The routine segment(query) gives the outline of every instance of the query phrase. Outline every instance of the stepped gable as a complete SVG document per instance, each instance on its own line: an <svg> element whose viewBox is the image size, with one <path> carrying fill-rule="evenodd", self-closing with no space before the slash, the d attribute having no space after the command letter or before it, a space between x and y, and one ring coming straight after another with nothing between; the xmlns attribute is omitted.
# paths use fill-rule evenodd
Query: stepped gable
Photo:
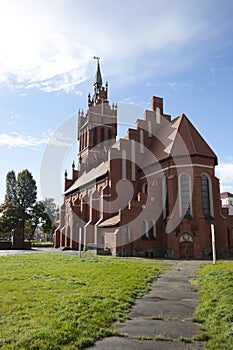
<svg viewBox="0 0 233 350"><path fill-rule="evenodd" d="M173 144L172 151L173 156L176 155L180 155L179 135L181 137L185 144L187 148L188 153L191 155L197 155L216 159L215 160L215 165L217 165L217 157L210 147L197 130L190 121L185 114L181 115L172 121L172 125L177 129L176 137Z"/></svg>

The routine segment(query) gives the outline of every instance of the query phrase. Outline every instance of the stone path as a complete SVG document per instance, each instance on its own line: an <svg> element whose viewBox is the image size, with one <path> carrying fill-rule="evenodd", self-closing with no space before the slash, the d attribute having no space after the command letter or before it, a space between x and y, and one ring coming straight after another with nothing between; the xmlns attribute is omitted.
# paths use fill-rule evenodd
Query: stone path
<svg viewBox="0 0 233 350"><path fill-rule="evenodd" d="M99 341L93 346L87 349L98 350L189 350L200 350L204 349L204 343L195 341L188 343L181 342L181 338L190 339L197 333L200 326L191 321L192 315L198 303L199 295L195 287L188 282L195 277L199 267L205 262L197 261L168 261L171 265L171 269L160 276L153 284L150 292L141 299L137 300L135 304L132 308L127 321L118 325L118 330L119 336L109 337Z"/></svg>

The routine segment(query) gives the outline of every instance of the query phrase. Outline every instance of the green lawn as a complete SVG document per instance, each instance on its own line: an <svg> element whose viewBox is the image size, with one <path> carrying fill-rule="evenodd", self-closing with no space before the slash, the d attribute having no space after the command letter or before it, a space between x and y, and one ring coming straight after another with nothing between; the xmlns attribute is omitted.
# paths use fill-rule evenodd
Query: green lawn
<svg viewBox="0 0 233 350"><path fill-rule="evenodd" d="M47 349L79 349L92 344L99 338L110 335L114 333L114 321L123 321L135 299L146 293L153 279L166 268L166 264L138 259L78 258L74 256L55 254L30 254L4 257L0 257L0 346L1 350L10 349Z"/></svg>
<svg viewBox="0 0 233 350"><path fill-rule="evenodd" d="M194 321L201 322L203 333L202 337L207 339L207 349L216 350L233 350L233 262L218 262L217 265L204 265L200 270L197 281L201 288L200 293L202 297L194 315Z"/></svg>

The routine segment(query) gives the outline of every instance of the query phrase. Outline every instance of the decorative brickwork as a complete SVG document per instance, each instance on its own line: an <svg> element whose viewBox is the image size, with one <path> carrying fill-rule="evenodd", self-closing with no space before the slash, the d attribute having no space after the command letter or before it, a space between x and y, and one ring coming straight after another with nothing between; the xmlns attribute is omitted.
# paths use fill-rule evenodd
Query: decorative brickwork
<svg viewBox="0 0 233 350"><path fill-rule="evenodd" d="M220 206L219 180L215 177L216 155L184 114L172 120L170 115L164 114L163 101L161 97L152 96L152 108L144 112L144 119L137 120L135 129L130 128L126 136L116 141L117 129L117 104L110 105L108 101L108 84L103 88L98 59L97 72L94 87L94 97L88 96L88 112L78 111L78 138L79 142L78 169L72 166L72 178L68 179L66 173L65 182L64 202L60 211L60 224L54 235L55 247L69 246L73 249L91 250L100 253L109 253L121 256L167 257L174 258L210 258L212 249L210 224L215 224L217 256L228 256L233 250L233 218Z"/></svg>

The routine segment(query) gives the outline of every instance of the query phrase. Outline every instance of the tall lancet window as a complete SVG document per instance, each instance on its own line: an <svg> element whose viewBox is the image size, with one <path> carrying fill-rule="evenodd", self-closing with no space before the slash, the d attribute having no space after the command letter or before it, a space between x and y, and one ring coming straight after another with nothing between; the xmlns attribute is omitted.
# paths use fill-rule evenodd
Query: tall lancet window
<svg viewBox="0 0 233 350"><path fill-rule="evenodd" d="M202 200L202 212L206 219L210 219L214 217L213 208L212 191L212 187L210 178L205 174L202 174L201 177L201 182Z"/></svg>
<svg viewBox="0 0 233 350"><path fill-rule="evenodd" d="M187 218L191 217L192 213L191 212L192 208L191 207L191 186L190 179L188 174L185 173L180 176L180 182L179 186L180 192L180 215L183 217Z"/></svg>

